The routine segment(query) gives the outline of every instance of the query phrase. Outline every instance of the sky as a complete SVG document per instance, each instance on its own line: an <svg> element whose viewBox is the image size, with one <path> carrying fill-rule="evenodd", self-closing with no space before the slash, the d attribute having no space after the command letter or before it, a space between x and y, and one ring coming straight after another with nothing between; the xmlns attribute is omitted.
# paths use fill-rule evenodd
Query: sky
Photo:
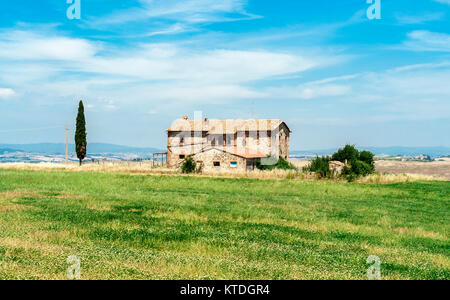
<svg viewBox="0 0 450 300"><path fill-rule="evenodd" d="M181 0L40 0L0 0L0 144L65 142L65 125L69 124L72 141L78 103L80 99L84 101L89 142L102 142L133 146L165 148L166 130L175 119L201 111L203 116L212 119L283 119L292 130L291 150L334 148L349 143L364 146L450 146L450 0L380 0L380 6L375 9L365 0ZM72 1L80 1L80 9L70 10ZM379 12L381 19L373 18L375 12Z"/></svg>

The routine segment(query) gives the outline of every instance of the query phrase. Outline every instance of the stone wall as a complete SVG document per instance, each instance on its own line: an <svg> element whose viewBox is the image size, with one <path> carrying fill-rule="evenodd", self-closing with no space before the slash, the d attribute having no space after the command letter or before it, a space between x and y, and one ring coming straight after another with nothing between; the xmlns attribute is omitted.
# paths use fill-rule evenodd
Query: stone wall
<svg viewBox="0 0 450 300"><path fill-rule="evenodd" d="M203 171L207 172L226 171L232 172L235 171L246 171L246 159L238 156L215 149L211 149L197 154L192 157L198 164L202 164L203 168ZM214 166L214 162L219 162L221 166ZM235 167L230 166L232 162L236 163Z"/></svg>
<svg viewBox="0 0 450 300"><path fill-rule="evenodd" d="M279 141L279 156L280 156L287 160L289 158L290 148L289 150L290 140L290 133L287 127L283 124L282 124L278 133L277 133Z"/></svg>
<svg viewBox="0 0 450 300"><path fill-rule="evenodd" d="M206 144L206 133L196 132L168 132L168 153L167 157L168 167L176 167L180 166L185 157L199 152L203 149Z"/></svg>

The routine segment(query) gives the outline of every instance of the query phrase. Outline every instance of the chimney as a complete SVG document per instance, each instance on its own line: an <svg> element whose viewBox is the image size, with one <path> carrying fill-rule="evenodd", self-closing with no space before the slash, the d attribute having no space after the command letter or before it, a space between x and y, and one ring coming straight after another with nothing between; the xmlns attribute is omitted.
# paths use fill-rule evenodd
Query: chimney
<svg viewBox="0 0 450 300"><path fill-rule="evenodd" d="M182 119L184 120L188 120L188 116L187 115L183 115Z"/></svg>

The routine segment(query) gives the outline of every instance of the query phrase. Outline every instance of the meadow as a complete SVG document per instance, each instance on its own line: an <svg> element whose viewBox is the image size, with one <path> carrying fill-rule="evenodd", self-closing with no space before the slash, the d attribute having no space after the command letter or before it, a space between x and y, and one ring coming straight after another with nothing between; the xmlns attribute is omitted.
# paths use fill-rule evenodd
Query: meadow
<svg viewBox="0 0 450 300"><path fill-rule="evenodd" d="M0 279L66 279L67 257L76 254L81 260L81 279L351 279L364 280L369 266L366 262L368 255L380 256L382 279L450 279L450 245L449 241L450 193L450 181L417 181L386 184L354 183L293 179L221 178L89 171L75 172L64 170L27 170L0 168Z"/></svg>

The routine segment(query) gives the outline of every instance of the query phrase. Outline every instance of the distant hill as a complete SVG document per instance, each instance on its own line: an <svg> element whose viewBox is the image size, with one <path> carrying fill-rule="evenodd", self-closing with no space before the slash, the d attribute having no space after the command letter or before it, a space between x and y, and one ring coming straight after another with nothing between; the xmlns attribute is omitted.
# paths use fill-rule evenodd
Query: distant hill
<svg viewBox="0 0 450 300"><path fill-rule="evenodd" d="M6 150L8 152L27 152L31 153L54 154L65 154L66 145L63 143L40 143L38 144L0 144L0 154L2 154L2 150ZM148 148L132 147L112 144L102 143L92 143L88 145L88 152L91 153L147 153L164 152L160 149L154 148ZM69 152L73 153L75 148L74 144L69 144Z"/></svg>
<svg viewBox="0 0 450 300"><path fill-rule="evenodd" d="M367 150L372 152L376 155L386 154L387 155L399 155L414 156L424 154L434 158L437 157L446 156L450 155L450 147L404 147L400 146L386 147L364 147L356 146L360 150ZM307 155L329 155L337 151L337 147L332 149L310 150L305 150L291 151L290 155L296 155L300 156Z"/></svg>
<svg viewBox="0 0 450 300"><path fill-rule="evenodd" d="M17 149L7 148L2 148L0 145L0 155L4 155L2 154L7 153L22 152L21 151Z"/></svg>
<svg viewBox="0 0 450 300"><path fill-rule="evenodd" d="M450 156L450 147L404 147L400 146L386 147L363 147L357 146L358 149L370 151L377 155L385 154L390 155L402 155L413 156L423 154L432 157ZM9 152L24 152L33 153L52 154L56 155L65 154L65 143L40 143L38 144L0 144L0 155ZM165 152L165 150L150 147L146 148L125 146L105 143L90 143L88 146L88 152L92 154L103 153L124 153L149 154L159 152ZM330 149L306 150L295 150L291 151L291 155L301 156L328 155L337 151L337 148L332 148ZM69 143L69 152L74 154L74 145Z"/></svg>

